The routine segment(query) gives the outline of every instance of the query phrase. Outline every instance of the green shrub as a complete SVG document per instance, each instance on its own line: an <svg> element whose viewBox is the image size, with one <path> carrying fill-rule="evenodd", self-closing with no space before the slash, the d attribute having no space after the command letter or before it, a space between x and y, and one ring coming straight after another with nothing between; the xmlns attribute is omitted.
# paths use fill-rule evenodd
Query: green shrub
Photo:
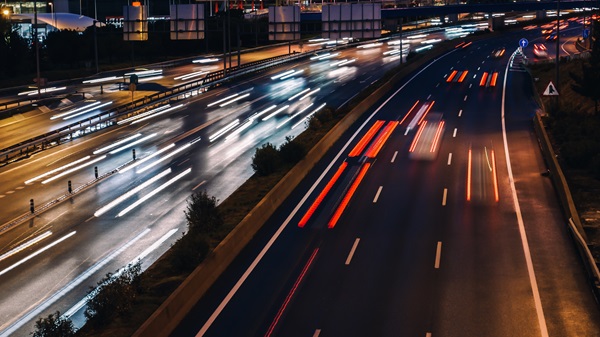
<svg viewBox="0 0 600 337"><path fill-rule="evenodd" d="M277 149L274 145L270 143L266 143L261 147L256 149L255 155L253 156L251 165L253 169L258 175L262 176L266 176L278 170L281 166L281 160L280 155Z"/></svg>
<svg viewBox="0 0 600 337"><path fill-rule="evenodd" d="M41 318L36 321L35 326L35 330L32 334L33 337L68 337L75 336L75 330L72 321L69 319L61 317L60 312L57 311L53 314L51 314L45 318Z"/></svg>
<svg viewBox="0 0 600 337"><path fill-rule="evenodd" d="M561 146L560 150L560 154L567 165L572 168L577 169L582 169L587 167L591 161L592 157L597 154L600 148L598 143L593 141L587 140L581 140L577 141L570 141L566 142Z"/></svg>
<svg viewBox="0 0 600 337"><path fill-rule="evenodd" d="M175 270L182 272L189 272L199 265L204 259L208 253L210 248L209 244L206 238L199 234L189 232L183 234L174 244L171 249L170 264Z"/></svg>
<svg viewBox="0 0 600 337"><path fill-rule="evenodd" d="M279 150L282 160L286 163L290 164L294 164L301 160L306 154L306 149L299 143L293 140L293 138L287 135L285 143L281 145Z"/></svg>
<svg viewBox="0 0 600 337"><path fill-rule="evenodd" d="M187 201L187 209L184 211L190 232L201 234L211 234L223 225L223 220L217 208L218 200L214 197L208 197L206 190L192 194Z"/></svg>

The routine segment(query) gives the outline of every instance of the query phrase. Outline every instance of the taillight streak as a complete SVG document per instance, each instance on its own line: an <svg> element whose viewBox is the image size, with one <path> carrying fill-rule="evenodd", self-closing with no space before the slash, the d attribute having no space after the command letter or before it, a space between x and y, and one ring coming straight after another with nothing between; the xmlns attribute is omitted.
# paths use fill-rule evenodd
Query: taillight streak
<svg viewBox="0 0 600 337"><path fill-rule="evenodd" d="M494 189L495 197L495 201L498 202L499 200L499 192L497 175L496 168L495 158L495 154L494 150L491 151L492 165L492 170Z"/></svg>
<svg viewBox="0 0 600 337"><path fill-rule="evenodd" d="M334 228L337 222L341 216L352 197L370 167L371 163L365 163L362 167L359 173L356 178L339 205L334 214L330 220L327 228Z"/></svg>
<svg viewBox="0 0 600 337"><path fill-rule="evenodd" d="M369 130L363 137L355 146L349 154L348 156L351 157L355 157L359 155L363 151L366 146L383 125L386 122L379 120L377 120Z"/></svg>
<svg viewBox="0 0 600 337"><path fill-rule="evenodd" d="M480 86L485 86L487 82L488 74L488 72L484 72L480 81Z"/></svg>
<svg viewBox="0 0 600 337"><path fill-rule="evenodd" d="M443 130L444 125L444 121L441 121L439 124L435 134L435 136L430 149L430 152L435 152L438 144L441 137L441 134Z"/></svg>
<svg viewBox="0 0 600 337"><path fill-rule="evenodd" d="M471 169L472 163L472 151L473 150L469 149L468 156L467 179L467 201L470 201L471 199L471 174L472 167Z"/></svg>
<svg viewBox="0 0 600 337"><path fill-rule="evenodd" d="M334 175L321 192L310 207L306 213L302 218L298 224L298 227L304 227L313 214L321 203L347 167L347 162L343 162L338 169Z"/></svg>
<svg viewBox="0 0 600 337"><path fill-rule="evenodd" d="M496 85L498 74L498 72L494 72L491 79L490 84L490 86L494 87Z"/></svg>
<svg viewBox="0 0 600 337"><path fill-rule="evenodd" d="M446 80L447 83L452 82L452 81L458 72L457 70L454 70Z"/></svg>
<svg viewBox="0 0 600 337"><path fill-rule="evenodd" d="M464 70L458 80L459 83L463 82L463 81L467 75L468 73L468 72L466 69L465 72Z"/></svg>
<svg viewBox="0 0 600 337"><path fill-rule="evenodd" d="M391 134L398 124L398 121L390 121L384 129L382 133L381 133L373 144L369 149L365 155L370 158L375 158L380 150L383 146Z"/></svg>
<svg viewBox="0 0 600 337"><path fill-rule="evenodd" d="M421 117L417 125L420 125L424 119L435 103L435 101L433 101L428 105L427 109Z"/></svg>
<svg viewBox="0 0 600 337"><path fill-rule="evenodd" d="M419 101L418 99L405 116L400 122L399 124L402 124L408 117L417 105L419 102Z"/></svg>
<svg viewBox="0 0 600 337"><path fill-rule="evenodd" d="M427 121L425 121L420 127L415 136L415 138L414 138L410 148L409 147L409 152L414 152L414 151L424 129L426 124L427 124Z"/></svg>

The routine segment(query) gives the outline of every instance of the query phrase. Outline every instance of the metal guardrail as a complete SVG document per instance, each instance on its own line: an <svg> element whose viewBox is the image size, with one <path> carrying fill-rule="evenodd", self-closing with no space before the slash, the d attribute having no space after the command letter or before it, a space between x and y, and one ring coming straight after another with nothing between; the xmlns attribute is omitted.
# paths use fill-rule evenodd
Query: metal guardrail
<svg viewBox="0 0 600 337"><path fill-rule="evenodd" d="M586 240L582 237L577 228L572 218L569 218L568 223L569 223L569 227L584 253L587 263L590 267L592 276L593 277L596 288L600 288L600 271L596 262L587 244Z"/></svg>
<svg viewBox="0 0 600 337"><path fill-rule="evenodd" d="M132 113L132 111L147 106L167 101L168 102L188 97L190 92L204 90L235 78L259 71L291 61L306 57L312 53L303 53L287 54L245 64L228 69L227 72L220 70L207 74L204 78L174 87L164 92L156 93L90 117L41 135L0 150L0 165L4 165L45 149L58 145L81 135L90 133L114 125L122 117L128 118L142 112Z"/></svg>

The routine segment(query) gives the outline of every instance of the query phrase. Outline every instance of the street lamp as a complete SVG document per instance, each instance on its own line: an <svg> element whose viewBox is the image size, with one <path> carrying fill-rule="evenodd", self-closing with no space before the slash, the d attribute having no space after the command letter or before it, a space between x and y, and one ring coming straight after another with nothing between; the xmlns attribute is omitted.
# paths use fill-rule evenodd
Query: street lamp
<svg viewBox="0 0 600 337"><path fill-rule="evenodd" d="M48 5L50 5L51 9L53 25L56 31L58 29L56 21L55 13L54 8L54 4L51 2L49 2Z"/></svg>

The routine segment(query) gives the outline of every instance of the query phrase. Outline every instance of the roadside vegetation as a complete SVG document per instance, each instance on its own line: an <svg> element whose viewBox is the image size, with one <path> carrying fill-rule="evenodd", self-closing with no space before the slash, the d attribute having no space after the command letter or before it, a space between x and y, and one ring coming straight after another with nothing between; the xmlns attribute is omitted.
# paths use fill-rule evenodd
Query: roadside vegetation
<svg viewBox="0 0 600 337"><path fill-rule="evenodd" d="M561 62L559 76L560 81L558 103L555 97L542 97L542 102L548 115L544 121L555 152L566 177L588 239L588 244L597 262L600 261L600 108L600 21L593 21L593 38L596 42L591 49L589 58ZM536 88L541 95L549 81L554 81L556 74L556 63L531 66L533 77L538 79L536 83Z"/></svg>

